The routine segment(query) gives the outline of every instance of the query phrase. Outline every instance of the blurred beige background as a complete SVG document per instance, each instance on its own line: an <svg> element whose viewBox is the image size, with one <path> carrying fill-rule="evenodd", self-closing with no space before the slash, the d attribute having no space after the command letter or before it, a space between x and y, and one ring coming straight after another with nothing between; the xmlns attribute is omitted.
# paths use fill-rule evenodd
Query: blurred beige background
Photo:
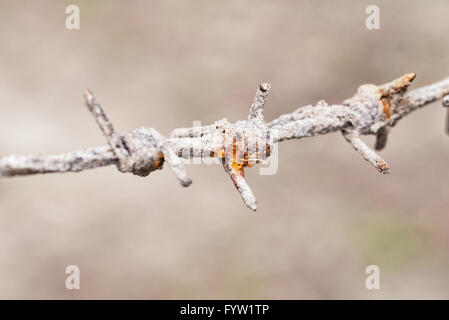
<svg viewBox="0 0 449 320"><path fill-rule="evenodd" d="M403 119L391 132L386 150L381 153L392 169L390 176L381 176L337 134L281 143L279 153L279 170L275 176L259 176L257 168L247 170L248 180L259 202L257 214L247 210L221 166L188 166L193 185L184 190L169 170L158 171L145 178L121 174L113 166L75 174L58 174L0 180L0 298L148 298L152 299L203 298L333 299L338 298L449 298L449 138L443 131L445 111L438 102ZM321 99L335 104L352 95L361 83L383 83L407 72L418 73L413 89L449 76L448 1L384 1L124 1L0 1L0 155L56 153L105 144L105 140L83 104L82 93L87 86L94 91L118 131L149 125L167 136L174 127L190 126L195 119L205 124L226 117L232 121L245 118L258 84L267 80L274 86L264 113L267 120ZM365 28L365 6L376 3L380 8L381 30L371 32ZM81 29L73 32L65 29L65 7L70 4L80 5ZM64 268L73 263L81 268L81 290L66 290ZM381 290L366 290L364 269L372 263L381 269Z"/></svg>

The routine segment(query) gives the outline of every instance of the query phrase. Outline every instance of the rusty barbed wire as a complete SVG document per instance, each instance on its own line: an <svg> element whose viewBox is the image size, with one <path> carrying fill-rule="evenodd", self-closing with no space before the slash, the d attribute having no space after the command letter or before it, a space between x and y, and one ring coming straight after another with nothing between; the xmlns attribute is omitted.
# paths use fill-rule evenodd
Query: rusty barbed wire
<svg viewBox="0 0 449 320"><path fill-rule="evenodd" d="M282 115L268 123L264 121L263 111L271 88L270 84L264 83L259 86L249 112L248 119L230 123L225 118L210 125L197 127L174 129L168 139L151 127L138 128L130 132L116 133L102 108L95 98L91 91L87 90L84 95L86 105L96 121L106 138L109 145L56 155L34 156L12 155L0 157L0 177L10 177L43 173L66 172L76 172L114 164L120 172L130 172L139 176L147 176L153 171L163 168L163 163L167 162L183 186L189 186L192 182L186 173L181 159L204 158L212 158L221 163L247 206L254 211L257 207L257 201L245 179L245 168L266 162L270 157L275 143L293 139L298 139L340 131L345 139L367 161L381 173L387 175L390 171L388 164L360 138L364 135L376 135L375 150L381 150L386 146L388 134L398 121L411 112L444 97L443 106L449 106L449 78L410 92L406 91L416 75L412 72L380 86L369 84L361 85L354 96L337 105L329 105L323 100L316 104L299 108L291 113ZM449 108L448 110L447 129L449 134Z"/></svg>

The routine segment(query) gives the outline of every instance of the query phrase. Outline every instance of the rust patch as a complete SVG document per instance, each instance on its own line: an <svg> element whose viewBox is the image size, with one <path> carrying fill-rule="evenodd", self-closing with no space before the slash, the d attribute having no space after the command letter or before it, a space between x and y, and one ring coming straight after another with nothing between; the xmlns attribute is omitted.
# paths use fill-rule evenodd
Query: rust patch
<svg viewBox="0 0 449 320"><path fill-rule="evenodd" d="M231 163L232 168L236 171L240 173L244 178L245 176L244 168L247 167L251 167L254 165L251 161L250 159L250 155L248 154L247 150L243 150L243 151L238 148L237 147L237 142L234 138L233 145Z"/></svg>
<svg viewBox="0 0 449 320"><path fill-rule="evenodd" d="M398 91L400 91L406 89L411 83L414 79L415 79L416 75L415 73L410 73L401 77L395 81L393 86L393 90Z"/></svg>
<svg viewBox="0 0 449 320"><path fill-rule="evenodd" d="M379 172L384 173L388 167L387 164L379 160L376 160L377 168Z"/></svg>
<svg viewBox="0 0 449 320"><path fill-rule="evenodd" d="M157 155L157 161L156 159L153 163L153 166L154 170L161 169L162 169L164 160L164 156L162 152L159 152Z"/></svg>
<svg viewBox="0 0 449 320"><path fill-rule="evenodd" d="M234 170L241 173L241 174L244 178L244 161L241 161L240 154L237 154L237 143L235 138L233 141L232 154L232 158L231 165Z"/></svg>
<svg viewBox="0 0 449 320"><path fill-rule="evenodd" d="M383 105L383 110L382 110L384 114L386 119L389 120L390 120L391 112L389 103L388 99L383 98L382 100L381 98L382 107Z"/></svg>
<svg viewBox="0 0 449 320"><path fill-rule="evenodd" d="M388 96L388 92L386 92L383 88L379 88L378 91L379 96L380 94L380 98L384 98Z"/></svg>
<svg viewBox="0 0 449 320"><path fill-rule="evenodd" d="M225 157L225 153L224 153L223 149L219 149L214 152L211 152L211 155L209 156L213 157L215 156L221 159L223 159Z"/></svg>
<svg viewBox="0 0 449 320"><path fill-rule="evenodd" d="M271 154L271 148L270 144L267 143L266 146L266 155L268 158Z"/></svg>
<svg viewBox="0 0 449 320"><path fill-rule="evenodd" d="M258 153L256 152L252 155L248 153L248 150L244 149L243 151L237 144L237 140L234 138L232 146L229 150L225 149L218 149L210 153L210 157L217 157L223 159L226 157L230 157L231 168L232 167L234 171L240 173L244 178L245 174L244 169L246 167L253 167L255 163L253 159L257 159ZM266 153L268 157L271 152L269 143L266 146Z"/></svg>

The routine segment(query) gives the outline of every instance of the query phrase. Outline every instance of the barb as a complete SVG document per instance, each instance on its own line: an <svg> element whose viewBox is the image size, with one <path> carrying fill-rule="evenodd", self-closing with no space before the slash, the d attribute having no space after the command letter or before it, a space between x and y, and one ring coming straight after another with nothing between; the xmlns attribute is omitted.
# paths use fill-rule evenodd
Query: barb
<svg viewBox="0 0 449 320"><path fill-rule="evenodd" d="M355 150L361 154L364 159L371 163L374 167L378 169L378 171L384 174L389 174L389 168L386 162L371 149L361 140L360 135L356 130L350 129L343 129L342 132L345 139L352 145Z"/></svg>
<svg viewBox="0 0 449 320"><path fill-rule="evenodd" d="M248 119L249 120L263 121L264 120L263 113L263 109L268 97L271 87L272 86L268 83L264 83L259 86L255 96L254 101L250 109Z"/></svg>
<svg viewBox="0 0 449 320"><path fill-rule="evenodd" d="M282 115L268 123L264 122L263 112L271 87L268 83L261 84L258 88L247 119L230 124L225 118L207 126L174 129L168 140L152 128L139 128L130 132L116 133L111 123L91 92L85 91L85 103L106 138L109 145L57 155L37 156L18 156L12 155L0 157L0 177L9 177L42 173L65 172L75 172L115 164L120 172L130 172L136 175L145 176L157 169L162 169L164 161L168 163L183 186L190 186L191 180L187 177L180 158L216 158L222 163L225 171L230 177L245 204L252 210L256 210L256 200L245 178L245 168L264 162L268 159L274 143L340 131L357 152L381 173L389 173L389 168L386 162L361 140L362 135L376 135L375 150L381 150L386 146L388 134L393 126L402 118L413 111L444 97L443 106L449 107L449 78L407 93L407 90L416 75L411 73L380 86L369 84L360 86L354 96L337 105L328 105L325 101L299 108L291 113ZM449 134L449 108L446 129Z"/></svg>
<svg viewBox="0 0 449 320"><path fill-rule="evenodd" d="M127 172L131 172L133 169L133 163L130 161L128 161L130 155L128 150L123 139L118 135L115 132L112 124L107 117L102 108L97 102L92 92L88 88L84 93L85 102L86 106L92 115L95 119L98 125L102 131L110 147L113 151L119 160L117 166L118 170L124 173Z"/></svg>

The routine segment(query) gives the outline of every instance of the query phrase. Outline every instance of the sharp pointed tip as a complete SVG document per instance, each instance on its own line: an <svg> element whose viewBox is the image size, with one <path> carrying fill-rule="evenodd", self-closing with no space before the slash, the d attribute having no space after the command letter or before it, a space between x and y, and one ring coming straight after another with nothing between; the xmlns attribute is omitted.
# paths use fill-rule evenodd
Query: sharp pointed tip
<svg viewBox="0 0 449 320"><path fill-rule="evenodd" d="M246 203L247 207L253 211L254 212L256 212L257 208L257 202L253 202L249 203Z"/></svg>
<svg viewBox="0 0 449 320"><path fill-rule="evenodd" d="M416 75L417 77L416 73L410 73L406 75L406 76L410 83L412 81L416 78Z"/></svg>
<svg viewBox="0 0 449 320"><path fill-rule="evenodd" d="M193 181L189 177L185 177L187 178L180 179L181 184L183 187L187 187L191 185Z"/></svg>
<svg viewBox="0 0 449 320"><path fill-rule="evenodd" d="M265 91L269 91L271 88L271 84L267 83L263 83L261 84L260 85L260 89L265 92Z"/></svg>
<svg viewBox="0 0 449 320"><path fill-rule="evenodd" d="M87 103L92 103L94 100L95 99L93 94L91 90L90 89L86 89L83 94L84 97Z"/></svg>

